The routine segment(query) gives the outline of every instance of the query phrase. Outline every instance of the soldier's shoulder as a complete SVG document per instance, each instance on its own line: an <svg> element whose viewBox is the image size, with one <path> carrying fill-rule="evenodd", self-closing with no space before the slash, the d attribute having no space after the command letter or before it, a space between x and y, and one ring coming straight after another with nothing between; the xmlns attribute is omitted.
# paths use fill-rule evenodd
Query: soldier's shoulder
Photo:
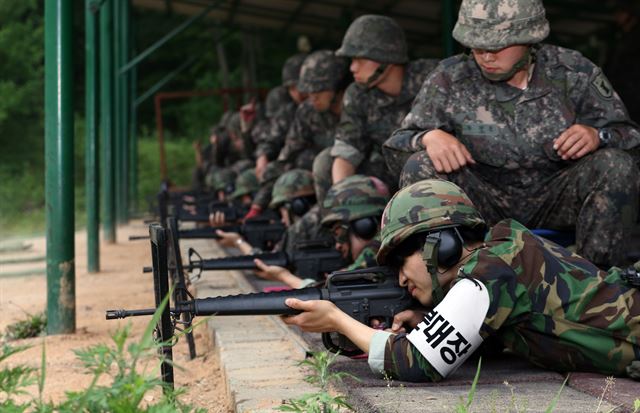
<svg viewBox="0 0 640 413"><path fill-rule="evenodd" d="M409 75L418 76L422 75L422 76L426 77L426 75L436 68L441 61L440 59L429 59L425 58L411 61L407 65L406 70Z"/></svg>
<svg viewBox="0 0 640 413"><path fill-rule="evenodd" d="M314 108L312 103L308 100L305 100L305 101L298 105L297 109L296 110L296 118L304 119L306 117L310 116L316 112Z"/></svg>
<svg viewBox="0 0 640 413"><path fill-rule="evenodd" d="M344 96L344 101L345 105L350 104L348 103L354 104L353 103L357 102L367 94L371 89L367 88L367 87L356 82L352 82L345 91Z"/></svg>
<svg viewBox="0 0 640 413"><path fill-rule="evenodd" d="M444 78L452 82L458 82L464 79L472 77L474 74L474 64L472 59L470 56L463 54L452 56L441 60L431 72L431 77L439 77Z"/></svg>
<svg viewBox="0 0 640 413"><path fill-rule="evenodd" d="M565 71L590 74L594 72L598 67L586 57L582 55L579 51L558 46L553 45L543 44L537 52L540 57L540 60L551 69L561 70Z"/></svg>

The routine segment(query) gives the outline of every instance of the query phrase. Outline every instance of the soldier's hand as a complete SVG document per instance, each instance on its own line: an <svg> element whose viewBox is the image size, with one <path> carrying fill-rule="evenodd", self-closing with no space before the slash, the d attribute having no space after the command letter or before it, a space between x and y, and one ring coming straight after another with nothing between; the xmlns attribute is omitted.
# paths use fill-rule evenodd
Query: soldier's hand
<svg viewBox="0 0 640 413"><path fill-rule="evenodd" d="M600 142L597 130L589 126L579 124L575 124L564 131L554 142L553 148L563 160L576 160L598 149Z"/></svg>
<svg viewBox="0 0 640 413"><path fill-rule="evenodd" d="M329 332L338 330L337 319L340 313L343 314L332 302L325 300L314 300L304 301L293 298L287 298L285 304L290 307L304 312L297 315L283 317L283 320L286 324L298 326L306 331L315 332Z"/></svg>
<svg viewBox="0 0 640 413"><path fill-rule="evenodd" d="M286 268L278 266L265 264L262 260L258 259L254 259L254 262L257 268L255 272L258 276L262 278L267 280L278 281L283 281L284 275L291 274Z"/></svg>
<svg viewBox="0 0 640 413"><path fill-rule="evenodd" d="M268 164L268 160L266 155L261 155L256 159L255 174L259 181L261 181L265 170Z"/></svg>
<svg viewBox="0 0 640 413"><path fill-rule="evenodd" d="M422 142L426 149L426 151L434 166L437 172L442 173L450 173L456 171L469 164L475 164L475 161L465 146L456 138L452 135L439 129L435 129L427 133L422 136Z"/></svg>
<svg viewBox="0 0 640 413"><path fill-rule="evenodd" d="M424 311L414 310L405 310L400 312L394 316L393 322L390 330L394 333L401 333L406 332L405 325L411 328L415 328L423 319L425 315Z"/></svg>
<svg viewBox="0 0 640 413"><path fill-rule="evenodd" d="M223 211L216 211L214 212L209 214L209 224L212 226L221 226L225 224L226 220L225 215Z"/></svg>
<svg viewBox="0 0 640 413"><path fill-rule="evenodd" d="M216 230L216 234L221 238L218 240L219 244L225 247L238 247L238 240L242 239L240 234L233 232L225 232L221 230Z"/></svg>

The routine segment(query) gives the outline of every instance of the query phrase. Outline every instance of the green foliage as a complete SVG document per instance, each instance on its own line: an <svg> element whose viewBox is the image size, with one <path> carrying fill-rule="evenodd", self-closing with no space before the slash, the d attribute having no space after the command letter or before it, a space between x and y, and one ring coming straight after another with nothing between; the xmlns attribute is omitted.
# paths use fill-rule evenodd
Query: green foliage
<svg viewBox="0 0 640 413"><path fill-rule="evenodd" d="M112 335L113 346L98 344L83 350L76 351L76 355L92 378L91 382L86 389L75 392L67 392L66 399L58 404L42 402L42 392L45 378L45 352L43 348L39 379L36 375L37 369L22 365L0 368L0 412L22 412L26 411L72 413L78 412L97 413L136 413L205 412L179 401L178 396L184 392L180 390L169 390L158 378L157 360L158 348L163 343L154 343L153 330L163 309L167 304L166 298L152 319L138 342L130 343L130 326L117 331ZM27 394L25 387L38 383L39 397L19 404L15 397ZM29 348L25 346L11 347L5 344L0 355L0 364L12 355ZM150 391L160 389L165 390L157 402L153 403L145 401L145 395ZM106 386L96 384L104 376L110 377ZM147 371L149 365L156 366L151 372Z"/></svg>
<svg viewBox="0 0 640 413"><path fill-rule="evenodd" d="M333 354L326 351L311 353L311 357L300 362L298 365L308 367L311 373L305 377L305 381L320 387L320 391L313 393L304 395L297 399L290 399L276 409L280 411L306 413L335 413L346 410L353 411L352 407L343 396L332 396L329 392L329 387L333 384L340 382L347 377L355 380L359 380L355 376L344 372L332 372L330 367L335 361L337 354Z"/></svg>
<svg viewBox="0 0 640 413"><path fill-rule="evenodd" d="M481 363L482 359L480 357L478 364L475 376L468 394L466 402L461 399L455 407L455 413L465 413L469 412L470 407L473 402L476 392L476 387L478 382L481 369Z"/></svg>
<svg viewBox="0 0 640 413"><path fill-rule="evenodd" d="M635 399L634 404L634 408L633 413L638 413L636 412L640 411L640 399Z"/></svg>
<svg viewBox="0 0 640 413"><path fill-rule="evenodd" d="M47 320L44 312L33 314L26 313L27 318L8 325L6 328L4 336L8 341L34 337L42 335L45 331Z"/></svg>

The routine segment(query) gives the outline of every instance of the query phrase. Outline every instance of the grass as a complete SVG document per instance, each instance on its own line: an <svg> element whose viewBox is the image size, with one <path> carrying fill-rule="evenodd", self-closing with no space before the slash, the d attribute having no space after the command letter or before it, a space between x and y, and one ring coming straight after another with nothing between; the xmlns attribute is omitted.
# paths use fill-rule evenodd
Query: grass
<svg viewBox="0 0 640 413"><path fill-rule="evenodd" d="M92 377L88 386L80 391L67 391L65 399L58 403L43 400L43 392L46 380L46 355L44 343L40 369L24 365L6 366L5 361L13 355L25 350L28 346L10 346L6 344L1 348L0 356L0 412L14 412L69 413L76 412L99 413L133 413L188 412L203 413L204 409L199 409L178 401L182 390L169 390L159 378L158 346L162 344L154 342L153 330L167 301L166 298L152 319L138 342L130 342L130 325L117 331L112 337L113 345L98 344L83 350L77 350L76 355L86 370ZM162 396L152 403L145 397L148 393L160 389L165 390ZM32 395L26 389L34 384L38 384L38 395ZM107 386L96 384L105 376L109 378Z"/></svg>
<svg viewBox="0 0 640 413"><path fill-rule="evenodd" d="M335 396L330 393L330 387L348 377L353 379L358 380L355 376L344 372L331 372L330 367L335 361L337 354L330 353L326 351L311 353L311 357L297 364L309 368L309 374L304 378L308 383L316 385L320 388L318 392L306 394L296 399L289 399L276 410L287 412L310 413L336 413L346 411L353 411L352 407L343 396Z"/></svg>
<svg viewBox="0 0 640 413"><path fill-rule="evenodd" d="M0 231L5 239L9 237L16 238L43 235L45 231L45 181L44 170L38 170L31 167L20 170L0 167ZM158 144L154 138L139 139L138 176L139 195L137 202L138 208L142 210L147 208L147 198L154 197L158 190L160 182L160 173ZM165 142L168 173L172 181L179 186L189 186L194 156L190 142L185 139L176 139ZM75 196L75 229L84 228L86 221L86 206L83 170L83 158L76 159Z"/></svg>
<svg viewBox="0 0 640 413"><path fill-rule="evenodd" d="M26 313L26 319L18 321L7 326L4 333L3 338L7 341L36 337L44 334L46 327L47 320L44 312L33 314Z"/></svg>

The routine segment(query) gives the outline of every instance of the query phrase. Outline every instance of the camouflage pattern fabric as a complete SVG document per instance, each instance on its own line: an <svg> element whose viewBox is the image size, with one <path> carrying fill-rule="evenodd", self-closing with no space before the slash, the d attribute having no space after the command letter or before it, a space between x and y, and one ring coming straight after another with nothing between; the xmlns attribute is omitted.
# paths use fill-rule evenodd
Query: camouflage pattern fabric
<svg viewBox="0 0 640 413"><path fill-rule="evenodd" d="M348 223L361 218L370 217L377 217L381 216L389 198L388 188L377 178L360 175L354 175L346 178L334 185L328 192L322 204L323 214L322 224L326 226L331 226L337 222Z"/></svg>
<svg viewBox="0 0 640 413"><path fill-rule="evenodd" d="M458 279L470 277L484 284L489 292L490 306L480 331L482 338L496 337L508 349L541 367L562 372L575 371L588 371L611 375L625 374L625 368L640 359L640 290L627 286L621 279L621 270L615 267L605 272L583 258L557 245L538 237L517 221L504 219L488 232L483 247L472 253L471 258L460 270ZM405 334L389 336L385 350L385 370L394 377L410 381L436 381L442 378L407 339Z"/></svg>
<svg viewBox="0 0 640 413"><path fill-rule="evenodd" d="M445 178L457 180L491 224L504 217L513 217L531 226L545 225L557 229L568 229L575 225L581 253L598 264L605 266L618 263L618 257L606 255L608 250L619 257L622 228L629 219L633 220L636 207L627 205L632 198L637 200L638 172L621 151L601 150L580 161L563 161L553 149L553 140L571 125L582 124L596 128L608 127L614 135L608 147L627 150L640 145L640 134L636 126L627 116L625 107L600 70L577 52L549 45L543 45L535 50L535 66L527 89L521 90L510 86L505 82L490 82L484 78L471 57L460 55L444 60L427 79L402 125L383 146L389 167L399 170L412 152L422 152L421 132L437 129L453 134L464 144L476 161L476 165L464 168L456 174L474 175L463 183L451 174ZM401 185L436 176L425 155L415 155L402 174ZM544 195L549 191L559 193L570 190L579 195L576 199L591 202L595 217L604 224L596 228L588 223L587 213L577 213L575 202L563 205L564 199ZM576 168L575 177L567 169L591 158L602 173L594 174L585 168ZM479 197L472 187L481 184L494 190ZM587 194L592 185L598 185L600 193L597 199ZM494 213L492 204L498 204L502 211ZM590 183L585 187L570 187Z"/></svg>
<svg viewBox="0 0 640 413"><path fill-rule="evenodd" d="M286 95L281 95L281 100L278 105L279 109L269 120L269 127L265 134L260 137L257 144L256 153L256 158L264 154L270 160L276 159L284 144L286 135L295 117L298 106L296 102L292 100L287 91Z"/></svg>
<svg viewBox="0 0 640 413"><path fill-rule="evenodd" d="M331 90L337 92L348 77L349 73L347 60L343 58L335 56L334 52L329 50L321 50L312 53L305 59L300 70L300 77L298 81L298 88L300 92L307 93L313 93Z"/></svg>
<svg viewBox="0 0 640 413"><path fill-rule="evenodd" d="M317 112L309 101L304 101L297 109L294 119L286 136L284 146L278 156L278 161L282 162L288 168L294 167L297 168L311 169L314 157L323 149L333 145L335 129L339 121L339 117L331 111L321 112Z"/></svg>
<svg viewBox="0 0 640 413"><path fill-rule="evenodd" d="M438 61L434 59L420 59L406 64L400 95L396 96L387 95L378 88L369 88L354 82L346 89L343 101L343 108L340 120L335 132L335 141L330 154L334 157L340 157L353 165L358 173L371 176L376 176L383 180L392 190L397 187L398 175L393 175L386 167L382 153L382 145L395 129L399 127L402 121L411 108L412 103L426 77L436 66ZM320 186L326 190L332 185L331 168L314 168L314 177Z"/></svg>
<svg viewBox="0 0 640 413"><path fill-rule="evenodd" d="M321 240L325 240L329 241L332 239L331 232L320 224L321 220L321 208L316 204L306 213L292 224L287 230L282 242L282 250L288 253L292 253L298 248L301 243L310 241Z"/></svg>
<svg viewBox="0 0 640 413"><path fill-rule="evenodd" d="M275 182L280 175L284 173L284 167L278 162L271 162L266 167L261 180L259 181L260 187L254 196L252 204L258 206L264 210L264 209L268 208L271 201L273 187Z"/></svg>
<svg viewBox="0 0 640 413"><path fill-rule="evenodd" d="M380 241L375 239L367 244L356 258L353 263L352 263L344 269L348 271L352 270L368 268L377 266L376 256L380 245Z"/></svg>
<svg viewBox="0 0 640 413"><path fill-rule="evenodd" d="M278 208L283 204L299 197L314 195L313 179L312 174L308 171L300 169L295 169L287 172L280 176L275 182L272 193L272 198L269 207L272 208Z"/></svg>
<svg viewBox="0 0 640 413"><path fill-rule="evenodd" d="M300 74L300 69L304 61L308 54L301 53L292 56L287 59L284 64L282 70L282 85L286 87L292 86L297 84Z"/></svg>
<svg viewBox="0 0 640 413"><path fill-rule="evenodd" d="M489 50L498 50L515 44L532 44L542 42L549 35L549 25L545 15L545 11L541 0L463 0L459 12L458 19L453 31L453 37L464 46L470 48Z"/></svg>
<svg viewBox="0 0 640 413"><path fill-rule="evenodd" d="M253 169L247 169L240 173L237 177L235 181L235 187L234 192L229 195L230 201L241 197L245 195L251 195L259 189L259 185L258 180Z"/></svg>
<svg viewBox="0 0 640 413"><path fill-rule="evenodd" d="M237 173L228 167L223 169L214 169L210 171L205 178L205 182L208 188L215 192L220 191L224 191L228 193L232 192Z"/></svg>
<svg viewBox="0 0 640 413"><path fill-rule="evenodd" d="M344 37L340 48L334 53L338 56L353 58L364 58L382 63L399 64L405 64L408 60L407 47L403 29L390 17L379 15L362 15L353 21L347 30Z"/></svg>

